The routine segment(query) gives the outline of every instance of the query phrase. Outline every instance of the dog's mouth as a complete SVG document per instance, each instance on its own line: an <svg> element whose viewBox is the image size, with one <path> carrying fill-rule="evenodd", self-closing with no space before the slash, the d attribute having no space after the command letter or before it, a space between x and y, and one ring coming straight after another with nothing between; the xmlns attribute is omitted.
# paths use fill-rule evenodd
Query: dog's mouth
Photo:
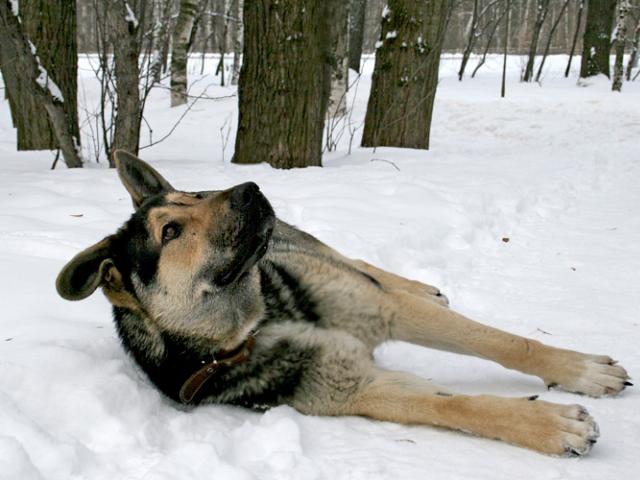
<svg viewBox="0 0 640 480"><path fill-rule="evenodd" d="M244 225L238 237L241 242L238 246L234 257L227 267L223 268L214 278L214 283L219 286L227 286L237 281L247 273L267 252L275 224L275 215L270 204L260 193L259 197L248 211L242 213L244 220Z"/></svg>
<svg viewBox="0 0 640 480"><path fill-rule="evenodd" d="M267 251L274 225L274 219L272 216L270 220L265 222L261 231L248 240L245 241L238 251L230 265L217 275L214 280L214 283L219 286L225 286L233 283L237 281L261 259Z"/></svg>

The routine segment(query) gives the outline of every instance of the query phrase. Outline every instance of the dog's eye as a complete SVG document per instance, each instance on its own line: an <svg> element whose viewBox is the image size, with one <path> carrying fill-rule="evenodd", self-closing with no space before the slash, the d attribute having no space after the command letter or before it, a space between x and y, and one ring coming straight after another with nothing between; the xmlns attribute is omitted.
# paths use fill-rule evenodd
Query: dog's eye
<svg viewBox="0 0 640 480"><path fill-rule="evenodd" d="M163 244L164 244L176 238L180 235L180 226L176 223L172 222L165 225L162 230L162 240Z"/></svg>

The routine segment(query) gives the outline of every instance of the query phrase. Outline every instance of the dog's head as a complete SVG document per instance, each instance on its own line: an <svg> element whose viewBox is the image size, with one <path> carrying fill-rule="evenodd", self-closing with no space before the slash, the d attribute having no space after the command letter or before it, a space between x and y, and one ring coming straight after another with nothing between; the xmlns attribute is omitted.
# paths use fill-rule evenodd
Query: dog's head
<svg viewBox="0 0 640 480"><path fill-rule="evenodd" d="M114 154L119 176L132 198L136 211L126 224L116 233L80 253L65 266L57 278L56 286L60 295L67 300L79 300L87 297L100 287L113 305L142 314L164 332L214 341L221 348L231 348L240 342L263 314L257 263L267 251L275 221L272 208L255 183L245 183L223 191L183 192L175 190L157 171L141 160L123 151Z"/></svg>

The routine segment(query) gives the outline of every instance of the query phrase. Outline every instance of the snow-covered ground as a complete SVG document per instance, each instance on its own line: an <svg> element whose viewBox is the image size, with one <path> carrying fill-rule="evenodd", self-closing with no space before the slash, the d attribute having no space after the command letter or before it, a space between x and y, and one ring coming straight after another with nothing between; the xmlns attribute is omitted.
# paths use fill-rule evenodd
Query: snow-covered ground
<svg viewBox="0 0 640 480"><path fill-rule="evenodd" d="M307 230L348 255L363 258L391 271L441 286L455 309L473 318L554 345L614 356L637 378L640 367L640 82L626 83L621 94L610 92L610 83L600 78L581 86L562 76L566 57L551 57L542 84L518 84L521 58L510 58L506 99L499 99L500 58L492 57L476 79L457 82L458 57L444 59L436 102L431 151L357 148L362 128L355 133L353 153L347 156L349 133L344 133L337 151L325 155L325 167L280 172L267 166L230 165L237 112L235 98L199 101L169 139L140 153L176 186L189 190L225 187L251 179L259 183L282 218ZM559 460L497 442L441 430L374 422L361 418L313 418L283 406L261 414L225 406L205 406L187 412L164 400L121 349L111 323L110 308L100 292L82 303L63 302L54 291L54 277L70 256L113 231L130 215L132 206L114 171L92 163L84 170L50 169L52 153L16 153L7 103L0 100L0 454L0 479L452 479L625 479L639 476L640 398L633 387L618 398L592 399L546 390L537 379L480 360L437 352L399 343L386 345L376 352L379 363L390 368L410 370L457 391L521 396L539 393L544 400L584 404L599 422L603 434L589 457ZM146 113L157 139L167 132L186 107L170 110L167 91L153 93ZM368 62L353 103L353 126L362 127L373 61ZM197 61L191 66L194 92L217 96L234 94L234 89L215 86L213 76L199 77ZM83 60L79 97L88 109L96 97L96 85Z"/></svg>

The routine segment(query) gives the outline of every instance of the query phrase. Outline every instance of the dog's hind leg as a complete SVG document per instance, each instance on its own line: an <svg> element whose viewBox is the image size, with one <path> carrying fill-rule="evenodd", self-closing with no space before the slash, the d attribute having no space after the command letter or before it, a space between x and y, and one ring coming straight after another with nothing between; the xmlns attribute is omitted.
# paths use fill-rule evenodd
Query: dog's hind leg
<svg viewBox="0 0 640 480"><path fill-rule="evenodd" d="M545 345L538 341L518 336L472 321L453 311L405 292L398 291L391 293L383 308L388 322L391 338L410 342L433 348L480 357L497 362L507 368L513 369L542 378L546 385L596 397L617 394L629 384L627 372L608 356L590 355Z"/></svg>
<svg viewBox="0 0 640 480"><path fill-rule="evenodd" d="M385 287L390 290L402 290L417 296L426 298L439 304L445 306L449 305L448 299L438 288L415 280L411 280L381 269L361 260L346 259L352 266L377 280Z"/></svg>
<svg viewBox="0 0 640 480"><path fill-rule="evenodd" d="M578 405L564 405L535 400L536 397L524 398L508 398L486 395L473 396L452 394L410 374L374 369L367 380L363 381L359 389L350 396L348 400L334 411L314 413L334 415L360 415L379 420L407 424L429 425L458 430L493 439L497 439L548 454L566 456L587 454L598 435L597 425L584 408Z"/></svg>

